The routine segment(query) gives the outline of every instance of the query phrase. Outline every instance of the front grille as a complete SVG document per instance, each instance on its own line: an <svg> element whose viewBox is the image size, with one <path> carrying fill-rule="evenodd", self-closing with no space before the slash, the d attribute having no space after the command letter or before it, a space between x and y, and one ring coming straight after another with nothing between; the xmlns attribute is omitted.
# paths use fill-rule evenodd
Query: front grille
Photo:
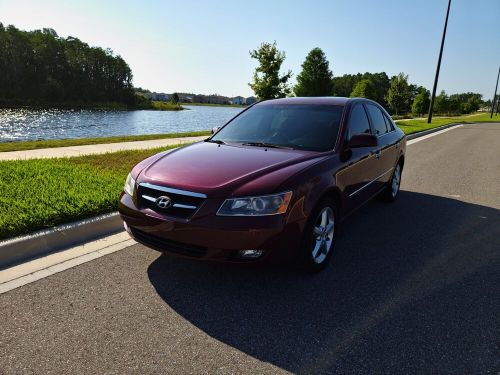
<svg viewBox="0 0 500 375"><path fill-rule="evenodd" d="M141 183L138 187L137 192L140 208L148 208L156 212L166 216L187 220L190 219L202 204L206 198L204 194L187 191L156 185L145 183ZM162 197L162 196L170 198L170 203L169 207L163 208L159 207L156 202L157 198Z"/></svg>
<svg viewBox="0 0 500 375"><path fill-rule="evenodd" d="M199 258L205 256L207 252L207 248L203 247L185 244L174 241L163 239L154 235L145 232L131 227L131 231L134 238L139 242L156 249L162 251L167 251L187 256Z"/></svg>

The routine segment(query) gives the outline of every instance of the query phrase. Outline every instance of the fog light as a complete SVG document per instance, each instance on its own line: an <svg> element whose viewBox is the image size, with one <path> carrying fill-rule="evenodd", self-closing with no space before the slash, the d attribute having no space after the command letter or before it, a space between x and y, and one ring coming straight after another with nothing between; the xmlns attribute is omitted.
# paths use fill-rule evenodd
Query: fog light
<svg viewBox="0 0 500 375"><path fill-rule="evenodd" d="M243 258L252 258L254 259L260 257L263 253L263 251L261 250L239 250L238 253L239 256Z"/></svg>

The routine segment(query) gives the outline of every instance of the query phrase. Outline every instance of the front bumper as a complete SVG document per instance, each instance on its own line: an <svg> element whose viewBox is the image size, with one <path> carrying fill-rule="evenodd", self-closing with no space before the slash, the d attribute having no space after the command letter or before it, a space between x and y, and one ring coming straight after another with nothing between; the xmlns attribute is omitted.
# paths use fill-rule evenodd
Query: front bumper
<svg viewBox="0 0 500 375"><path fill-rule="evenodd" d="M207 199L193 217L189 220L181 220L165 217L148 208L143 209L137 207L133 199L127 194L121 193L119 204L119 211L128 232L135 240L147 246L159 251L191 258L232 262L265 261L284 261L292 258L297 254L302 238L302 232L305 222L300 220L290 221L290 215L280 215L256 217L227 217L215 215L223 200L218 199ZM262 250L263 254L259 258L249 259L241 257L239 250Z"/></svg>

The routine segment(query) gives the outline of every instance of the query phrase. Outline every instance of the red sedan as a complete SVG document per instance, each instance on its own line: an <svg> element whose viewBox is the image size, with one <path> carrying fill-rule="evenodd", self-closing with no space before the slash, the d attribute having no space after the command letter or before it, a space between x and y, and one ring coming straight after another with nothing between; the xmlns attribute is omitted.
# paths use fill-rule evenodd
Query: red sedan
<svg viewBox="0 0 500 375"><path fill-rule="evenodd" d="M319 271L326 265L334 252L337 223L374 196L381 195L386 201L394 201L398 195L404 163L406 140L404 134L380 105L368 99L326 97L322 98L287 98L260 102L243 111L204 141L155 155L139 163L130 173L120 198L119 210L128 232L138 242L160 251L194 258L238 262L296 259L306 271Z"/></svg>

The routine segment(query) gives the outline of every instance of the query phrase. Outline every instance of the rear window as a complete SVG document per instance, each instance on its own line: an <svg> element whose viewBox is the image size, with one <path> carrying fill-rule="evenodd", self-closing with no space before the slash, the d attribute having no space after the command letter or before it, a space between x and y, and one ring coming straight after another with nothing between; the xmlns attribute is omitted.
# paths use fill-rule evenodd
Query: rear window
<svg viewBox="0 0 500 375"><path fill-rule="evenodd" d="M388 132L395 130L393 123L388 117L389 116L384 115L384 118L386 123L387 129L390 131Z"/></svg>
<svg viewBox="0 0 500 375"><path fill-rule="evenodd" d="M370 134L371 131L367 115L364 108L362 104L356 104L352 110L350 115L347 136L348 141L353 135L358 134Z"/></svg>
<svg viewBox="0 0 500 375"><path fill-rule="evenodd" d="M386 126L386 122L382 113L379 108L373 105L367 103L366 107L368 112L369 112L373 127L374 127L374 131L376 135L382 135L388 132L388 130Z"/></svg>
<svg viewBox="0 0 500 375"><path fill-rule="evenodd" d="M234 119L218 132L212 139L219 140L229 143L249 143L260 142L272 145L314 151L327 151L334 149L344 106L321 105L277 104L278 105L266 104L252 107Z"/></svg>

